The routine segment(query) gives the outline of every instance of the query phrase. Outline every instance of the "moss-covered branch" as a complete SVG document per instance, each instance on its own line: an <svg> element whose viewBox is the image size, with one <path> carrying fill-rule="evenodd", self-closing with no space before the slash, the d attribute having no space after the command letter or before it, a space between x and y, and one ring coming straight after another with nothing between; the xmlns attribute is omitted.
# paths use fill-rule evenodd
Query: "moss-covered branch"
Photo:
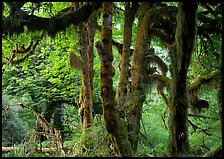
<svg viewBox="0 0 224 159"><path fill-rule="evenodd" d="M220 145L218 146L213 150L210 151L203 155L205 156L202 157L222 157L222 146Z"/></svg>
<svg viewBox="0 0 224 159"><path fill-rule="evenodd" d="M21 19L19 25L15 25L15 23L10 16L6 17L3 17L3 21L2 26L3 34L8 34L12 35L14 33L18 34L23 32L24 31L24 27L27 27L29 31L38 31L42 30L46 31L49 35L54 36L57 32L65 30L65 29L71 25L71 24L76 25L87 20L94 11L99 9L101 7L101 3L97 2L93 2L95 3L87 3L79 9L74 11L68 12L68 13L61 16L54 17L50 18L45 18L39 17L35 15L27 15L25 11L20 10L21 15L20 16Z"/></svg>
<svg viewBox="0 0 224 159"><path fill-rule="evenodd" d="M164 62L163 61L160 57L155 55L156 54L150 54L145 57L149 57L150 62L155 63L157 64L162 73L162 75L166 76L166 74L168 70L166 63Z"/></svg>
<svg viewBox="0 0 224 159"><path fill-rule="evenodd" d="M219 75L220 75L220 72L217 70L215 70L213 71L207 75L201 76L198 77L196 81L192 83L189 87L189 90L192 91L197 89L203 84L209 82L215 78Z"/></svg>
<svg viewBox="0 0 224 159"><path fill-rule="evenodd" d="M3 73L5 69L6 66L10 64L15 65L21 63L27 59L27 58L35 53L35 49L38 44L39 44L40 40L43 36L43 33L38 40L34 43L33 43L32 39L28 47L26 48L22 46L20 49L17 44L15 49L16 50L14 50L10 53L10 57L6 59L8 59L9 60L5 63L3 63L2 72ZM20 57L22 54L23 56L24 57ZM16 56L17 58L15 61ZM18 58L19 56L20 58Z"/></svg>
<svg viewBox="0 0 224 159"><path fill-rule="evenodd" d="M159 39L161 43L163 43L165 45L170 44L168 45L172 45L173 41L174 43L174 38L172 38L165 32L163 30L154 28L153 30L152 28L152 34L150 35L154 36L154 37Z"/></svg>
<svg viewBox="0 0 224 159"><path fill-rule="evenodd" d="M167 44L173 44L174 40L174 36L176 28L176 23L177 7L173 6L166 6L164 7L160 7L149 10L146 14L151 20L151 35L155 37L160 39L162 43ZM198 26L198 33L199 35L207 33L221 33L222 29L221 28L220 20L221 22L221 17L211 18L201 13L198 13L198 20L204 25Z"/></svg>
<svg viewBox="0 0 224 159"><path fill-rule="evenodd" d="M152 81L159 81L157 82L161 83L167 87L170 88L172 81L171 79L163 75L155 74L152 75L148 77L150 78L147 80Z"/></svg>

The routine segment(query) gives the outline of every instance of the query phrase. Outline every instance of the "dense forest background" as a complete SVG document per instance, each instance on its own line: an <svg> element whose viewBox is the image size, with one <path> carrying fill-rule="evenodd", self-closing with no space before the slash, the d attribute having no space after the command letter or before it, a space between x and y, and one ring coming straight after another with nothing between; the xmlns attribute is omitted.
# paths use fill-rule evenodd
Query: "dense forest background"
<svg viewBox="0 0 224 159"><path fill-rule="evenodd" d="M87 156L91 157L112 156L128 156L163 157L173 156L218 157L222 156L222 91L221 87L222 57L222 3L210 2L187 3L183 2L2 2L2 157L63 156Z"/></svg>

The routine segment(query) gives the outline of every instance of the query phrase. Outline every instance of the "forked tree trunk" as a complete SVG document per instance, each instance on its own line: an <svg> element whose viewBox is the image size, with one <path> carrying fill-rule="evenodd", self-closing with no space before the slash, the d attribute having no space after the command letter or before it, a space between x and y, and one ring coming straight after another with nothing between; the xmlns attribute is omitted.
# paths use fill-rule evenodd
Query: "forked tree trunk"
<svg viewBox="0 0 224 159"><path fill-rule="evenodd" d="M125 8L124 27L123 42L123 46L121 58L121 67L120 76L118 84L116 97L118 106L118 110L123 112L126 116L127 108L128 110L126 99L128 94L130 90L128 90L130 87L130 83L129 79L131 75L130 72L130 57L132 52L131 51L130 46L131 48L132 34L132 27L134 20L135 14L137 11L137 5L136 3L132 3L132 7L130 6L130 2L126 2Z"/></svg>
<svg viewBox="0 0 224 159"><path fill-rule="evenodd" d="M100 84L100 92L102 103L104 119L104 122L106 129L110 136L110 138L116 154L116 156L132 156L132 151L131 146L128 140L127 132L122 122L119 120L116 109L115 95L115 91L113 89L113 78L115 71L112 65L113 58L112 49L112 3L110 2L105 2L103 8L103 17L102 34L101 32L102 38L102 42L98 42L98 44L96 44L101 61L100 74L101 79Z"/></svg>
<svg viewBox="0 0 224 159"><path fill-rule="evenodd" d="M195 39L196 15L196 11L197 5L194 3L179 2L178 6L177 25L175 39L175 44L176 48L171 52L170 51L170 55L172 66L172 72L171 70L172 77L171 98L170 112L169 119L169 140L168 138L169 154L171 156L188 156L189 154L188 128L188 109L187 111L188 106L186 85L187 75L188 69L190 62L194 44Z"/></svg>

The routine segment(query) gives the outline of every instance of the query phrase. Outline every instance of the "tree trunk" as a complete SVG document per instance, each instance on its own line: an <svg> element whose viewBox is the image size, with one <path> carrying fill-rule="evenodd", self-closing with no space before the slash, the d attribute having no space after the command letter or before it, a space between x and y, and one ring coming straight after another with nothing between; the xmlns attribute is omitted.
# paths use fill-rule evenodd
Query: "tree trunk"
<svg viewBox="0 0 224 159"><path fill-rule="evenodd" d="M87 50L88 60L88 68L90 83L90 91L91 103L92 101L91 106L92 105L90 109L91 109L91 112L93 112L93 100L92 100L93 98L93 91L94 89L93 84L94 72L93 68L94 62L94 54L93 50L94 44L95 26L95 23L97 23L97 20L96 13L93 13L90 18L87 24L87 30L88 46Z"/></svg>
<svg viewBox="0 0 224 159"><path fill-rule="evenodd" d="M169 151L169 156L188 156L189 154L188 128L188 102L187 98L186 81L188 69L190 62L194 44L195 36L196 10L197 6L195 3L191 3L179 2L178 6L177 25L175 39L175 43L176 47L170 54L171 61L172 65L172 72L171 70L172 77L171 98L170 112L169 119L169 130L170 132L168 141Z"/></svg>
<svg viewBox="0 0 224 159"><path fill-rule="evenodd" d="M83 121L82 125L84 129L90 127L92 115L92 99L90 81L90 76L89 65L88 65L90 61L87 55L87 45L88 47L87 41L87 37L86 26L82 23L80 23L77 28L77 30L79 38L79 42L81 58L83 63L82 72L82 91L83 99L82 103L83 111ZM75 7L77 7L74 9L78 9L79 5L78 6L78 2L73 2Z"/></svg>
<svg viewBox="0 0 224 159"><path fill-rule="evenodd" d="M222 85L224 85L220 82L217 94L217 99L219 107L219 111L220 125L221 135L223 131L221 130L223 130L222 119L222 96L223 98L222 94L223 96L222 91ZM223 51L222 53L223 49L223 42L221 45L220 53L221 51L221 56L220 60L221 62L219 63L222 63L222 55Z"/></svg>
<svg viewBox="0 0 224 159"><path fill-rule="evenodd" d="M138 137L140 126L140 121L142 114L142 106L146 98L145 89L145 83L147 75L147 70L148 62L145 58L147 50L150 46L147 43L149 39L148 38L149 36L148 31L149 27L149 23L147 18L144 18L146 14L145 14L151 7L151 3L147 2L146 2L140 6L139 11L139 16L138 29L136 41L135 48L133 56L133 62L131 76L131 93L129 111L130 111L128 115L128 124L129 140L131 143L132 147L135 153L137 151Z"/></svg>
<svg viewBox="0 0 224 159"><path fill-rule="evenodd" d="M132 34L132 27L135 15L135 14L137 11L137 5L134 3L132 3L132 7L130 6L130 2L127 2L125 6L125 16L124 23L123 46L121 58L121 67L120 76L118 84L116 97L117 101L118 107L119 112L122 112L122 116L125 115L128 108L124 105L126 105L126 97L130 90L127 89L131 87L130 86L129 77L131 76L130 73L130 61L131 51L130 46L131 48Z"/></svg>
<svg viewBox="0 0 224 159"><path fill-rule="evenodd" d="M63 124L64 112L64 105L63 103L59 101L59 102L55 104L54 118L53 123L53 128L56 128L56 130L60 130L62 135L62 139L63 137L63 132L64 128Z"/></svg>
<svg viewBox="0 0 224 159"><path fill-rule="evenodd" d="M51 101L51 102L47 104L45 112L44 111L43 116L49 124L51 123L51 119L55 111L56 105L57 105L57 101ZM41 135L40 140L43 141L47 139L46 136ZM39 133L40 132L44 131L42 127L40 125L38 128Z"/></svg>
<svg viewBox="0 0 224 159"><path fill-rule="evenodd" d="M101 32L102 38L102 43L100 42L99 41L96 45L101 60L100 75L101 79L100 84L100 92L102 103L104 119L104 122L106 129L110 136L116 155L117 156L132 156L132 151L131 146L128 140L127 133L127 132L124 126L120 121L118 117L117 112L115 108L116 103L115 100L115 92L113 89L113 81L112 79L114 75L114 71L115 71L112 65L113 58L112 49L112 3L110 2L105 2L103 8L103 17L102 34Z"/></svg>

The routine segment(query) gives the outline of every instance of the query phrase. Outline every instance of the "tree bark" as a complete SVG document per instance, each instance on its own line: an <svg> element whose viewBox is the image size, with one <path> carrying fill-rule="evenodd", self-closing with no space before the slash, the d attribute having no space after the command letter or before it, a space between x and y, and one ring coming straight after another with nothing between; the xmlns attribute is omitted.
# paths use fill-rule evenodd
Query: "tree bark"
<svg viewBox="0 0 224 159"><path fill-rule="evenodd" d="M169 130L170 132L168 141L169 153L170 156L188 156L189 154L188 128L188 114L187 107L188 109L187 95L186 84L188 68L190 63L192 53L195 39L196 21L195 16L196 18L196 10L197 6L196 3L179 2L178 6L177 25L175 39L175 44L176 48L170 53L170 55L172 66L172 73L171 71L172 76L171 99L170 111L169 120Z"/></svg>
<svg viewBox="0 0 224 159"><path fill-rule="evenodd" d="M118 109L121 113L121 111L126 114L126 112L128 108L125 106L126 102L126 96L129 92L128 87L130 87L129 77L131 76L130 71L130 61L131 51L130 46L131 48L132 34L132 27L134 20L135 14L137 11L137 5L133 3L132 2L132 7L130 6L130 2L127 2L125 6L125 10L124 25L123 44L123 47L121 57L121 67L120 76L118 84L116 97L118 106Z"/></svg>
<svg viewBox="0 0 224 159"><path fill-rule="evenodd" d="M127 132L123 124L119 119L117 113L115 105L116 105L115 98L115 92L113 89L113 82L112 77L113 79L115 69L113 68L112 63L113 59L112 48L112 3L110 2L105 2L103 6L103 17L102 34L101 32L102 37L102 41L103 42L98 45L98 53L100 57L101 61L100 72L101 81L100 82L100 92L102 103L104 119L104 124L112 142L112 145L114 148L116 156L132 156L133 152L132 151L131 146L128 140Z"/></svg>
<svg viewBox="0 0 224 159"><path fill-rule="evenodd" d="M79 38L79 42L81 58L83 63L82 72L82 91L83 99L82 103L83 111L83 121L82 125L84 129L90 127L92 115L92 99L90 82L90 78L89 63L89 58L87 54L87 48L88 46L87 41L87 37L86 26L82 23L80 23L77 28L77 30ZM78 2L72 2L75 3L76 8L74 9L78 9Z"/></svg>
<svg viewBox="0 0 224 159"><path fill-rule="evenodd" d="M96 30L95 25L97 22L97 17L95 13L93 13L90 18L87 24L87 32L88 46L87 50L88 60L88 69L90 81L89 80L90 84L90 95L92 104L90 105L92 105L91 109L91 112L93 112L92 108L93 109L94 109L93 106L93 95L94 87L93 83L94 73L93 65L94 67L94 54L93 50L94 44L94 38L95 32Z"/></svg>
<svg viewBox="0 0 224 159"><path fill-rule="evenodd" d="M131 143L132 147L135 153L137 150L138 141L138 137L140 126L140 121L142 113L142 105L146 98L145 89L145 83L147 75L147 70L148 62L145 58L147 50L150 47L147 42L150 41L148 29L149 29L149 23L147 18L144 18L146 14L145 14L150 8L151 7L149 2L145 2L140 6L139 11L139 15L138 30L136 39L136 43L135 45L136 47L133 54L133 60L131 76L131 93L129 111L130 111L128 115L128 124L129 140Z"/></svg>

